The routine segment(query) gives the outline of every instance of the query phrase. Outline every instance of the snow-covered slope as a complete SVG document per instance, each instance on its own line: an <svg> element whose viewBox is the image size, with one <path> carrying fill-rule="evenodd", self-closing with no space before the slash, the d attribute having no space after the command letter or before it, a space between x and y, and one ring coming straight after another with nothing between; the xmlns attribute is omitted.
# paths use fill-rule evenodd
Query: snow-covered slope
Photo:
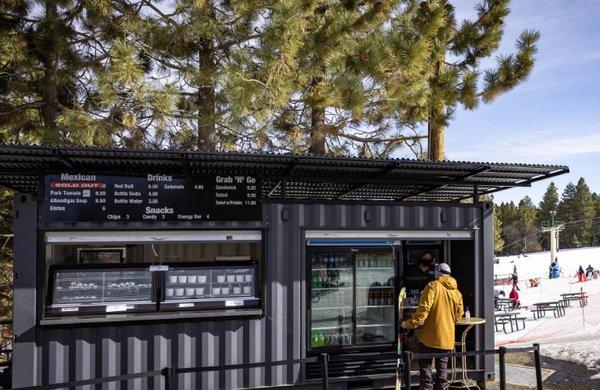
<svg viewBox="0 0 600 390"><path fill-rule="evenodd" d="M596 269L600 269L600 247L565 250L558 252L558 262L564 272L559 279L548 280L548 268L550 264L550 252L540 252L520 257L516 256L500 257L500 263L495 265L495 274L511 274L515 265L519 276L520 299L523 306L527 307L537 302L554 301L559 300L562 293L585 291L589 296L588 306L581 308L576 302L566 309L566 315L557 319L550 314L540 320L533 320L532 313L526 308L521 310L521 316L528 318L525 330L507 334L496 332L496 344L509 346L530 345L535 342L540 343L543 355L584 364L590 368L600 371L600 279L579 283L574 275L581 264L585 270L589 264ZM542 283L536 288L526 287L526 279L539 277ZM511 285L494 287L506 291L507 298Z"/></svg>

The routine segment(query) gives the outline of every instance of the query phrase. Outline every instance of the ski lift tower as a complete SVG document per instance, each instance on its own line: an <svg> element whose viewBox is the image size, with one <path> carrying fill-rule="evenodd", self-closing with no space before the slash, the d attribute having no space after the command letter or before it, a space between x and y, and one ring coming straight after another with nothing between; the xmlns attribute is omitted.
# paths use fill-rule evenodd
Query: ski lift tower
<svg viewBox="0 0 600 390"><path fill-rule="evenodd" d="M556 252L558 251L559 237L560 231L564 230L565 224L563 221L555 221L556 211L550 211L551 221L542 221L541 226L543 232L550 232L550 248L551 264L556 258Z"/></svg>

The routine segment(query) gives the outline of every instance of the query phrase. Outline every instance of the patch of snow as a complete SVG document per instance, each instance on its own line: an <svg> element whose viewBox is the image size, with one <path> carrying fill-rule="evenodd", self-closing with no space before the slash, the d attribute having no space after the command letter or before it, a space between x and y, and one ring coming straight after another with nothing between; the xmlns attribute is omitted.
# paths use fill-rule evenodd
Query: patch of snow
<svg viewBox="0 0 600 390"><path fill-rule="evenodd" d="M591 340L584 340L580 341L550 343L541 345L541 353L546 356L556 359L569 361L584 365L590 369L600 371L600 342Z"/></svg>
<svg viewBox="0 0 600 390"><path fill-rule="evenodd" d="M515 265L519 278L519 297L523 307L520 311L520 316L527 318L525 329L511 333L495 332L496 345L504 345L508 347L540 343L542 355L585 365L591 369L600 371L600 279L579 283L574 275L581 264L585 270L590 264L594 269L600 269L600 247L564 250L558 252L558 264L563 269L562 277L555 279L549 279L548 271L551 261L549 252L532 253L527 256L508 256L499 258L499 264L495 264L494 271L496 275L511 274ZM581 308L577 302L573 302L563 317L555 318L550 312L542 319L534 320L532 314L529 310L534 303L561 300L560 294L583 291L589 296L588 306ZM527 287L527 279L540 278L540 286L535 288ZM507 299L512 286L508 284L493 287L505 291ZM600 378L600 374L594 376Z"/></svg>

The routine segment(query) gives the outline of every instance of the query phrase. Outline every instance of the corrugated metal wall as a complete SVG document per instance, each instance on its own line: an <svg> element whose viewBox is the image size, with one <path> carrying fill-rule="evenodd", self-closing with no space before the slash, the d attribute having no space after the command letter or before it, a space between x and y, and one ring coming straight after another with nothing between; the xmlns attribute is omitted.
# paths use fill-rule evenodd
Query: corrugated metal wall
<svg viewBox="0 0 600 390"><path fill-rule="evenodd" d="M267 225L265 275L265 315L263 319L158 323L152 322L133 325L81 326L66 330L35 327L27 313L34 311L33 302L20 300L19 295L30 291L36 280L15 280L15 322L22 316L26 325L20 329L15 350L15 362L31 361L32 365L14 367L15 386L44 384L160 369L168 365L179 367L222 365L239 363L268 362L305 357L305 286L305 249L302 229L319 228L385 228L390 229L413 228L433 229L442 228L474 228L479 214L476 208L463 206L401 205L363 205L293 204L267 203L263 211ZM177 381L178 389L224 389L285 384L292 384L302 380L303 374L299 364L208 373L180 375ZM131 380L124 389L162 389L161 378ZM15 263L22 262L33 268L35 258L25 257L16 251ZM27 219L37 217L30 211L19 216L24 227ZM106 384L103 389L122 388L117 384ZM281 217L284 207L289 219L284 222ZM17 241L27 239L27 233L16 237ZM364 217L367 210L372 222L366 222ZM442 222L440 216L444 210L447 222ZM30 338L34 338L36 347L26 341ZM241 228L252 224L236 224Z"/></svg>

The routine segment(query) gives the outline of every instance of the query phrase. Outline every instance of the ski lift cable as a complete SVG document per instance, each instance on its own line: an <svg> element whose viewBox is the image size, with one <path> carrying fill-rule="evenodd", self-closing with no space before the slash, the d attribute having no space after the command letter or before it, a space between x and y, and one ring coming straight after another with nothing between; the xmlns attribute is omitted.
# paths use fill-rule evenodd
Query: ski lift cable
<svg viewBox="0 0 600 390"><path fill-rule="evenodd" d="M525 236L511 243L505 245L500 249L502 250L525 240L529 238L535 237L544 233L544 232L540 231L527 236ZM564 224L565 226L588 221L600 220L600 216L596 217L595 217L587 219L583 219L574 221L566 222Z"/></svg>

